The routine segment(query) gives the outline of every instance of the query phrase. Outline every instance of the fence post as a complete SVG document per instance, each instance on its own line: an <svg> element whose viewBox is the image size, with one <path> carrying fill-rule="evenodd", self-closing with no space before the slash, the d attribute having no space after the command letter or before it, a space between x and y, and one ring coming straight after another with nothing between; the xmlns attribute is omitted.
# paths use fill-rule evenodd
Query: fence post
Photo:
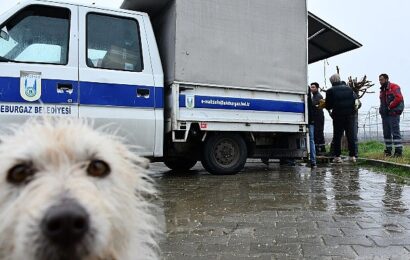
<svg viewBox="0 0 410 260"><path fill-rule="evenodd" d="M372 133L371 129L372 131L371 126L371 112L369 109L368 114L369 125L368 123L369 129L369 136L371 140L372 138Z"/></svg>
<svg viewBox="0 0 410 260"><path fill-rule="evenodd" d="M379 129L378 125L379 127L378 122L378 117L377 113L378 109L379 108L375 107L375 111L376 123L377 141L379 141Z"/></svg>

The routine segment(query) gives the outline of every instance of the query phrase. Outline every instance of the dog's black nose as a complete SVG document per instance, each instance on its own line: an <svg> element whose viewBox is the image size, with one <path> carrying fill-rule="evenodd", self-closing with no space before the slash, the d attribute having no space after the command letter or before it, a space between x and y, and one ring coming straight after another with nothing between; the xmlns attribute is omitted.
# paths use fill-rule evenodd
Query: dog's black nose
<svg viewBox="0 0 410 260"><path fill-rule="evenodd" d="M41 226L43 234L53 243L59 246L64 247L72 246L80 242L89 229L89 217L85 209L76 202L72 200L66 200L58 205L50 207L47 211L42 221Z"/></svg>

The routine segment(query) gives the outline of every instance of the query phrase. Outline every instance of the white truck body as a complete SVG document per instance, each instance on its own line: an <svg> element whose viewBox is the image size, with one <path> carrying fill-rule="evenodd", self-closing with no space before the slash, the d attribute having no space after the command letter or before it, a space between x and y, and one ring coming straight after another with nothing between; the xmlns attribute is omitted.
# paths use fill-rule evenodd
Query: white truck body
<svg viewBox="0 0 410 260"><path fill-rule="evenodd" d="M307 27L308 15L306 1L264 0L253 1L243 0L206 1L196 0L161 0L157 1L143 0L125 0L122 8L146 11L151 17L164 70L165 82L165 133L171 141L165 140L168 148L165 155L184 154L188 158L199 145L192 145L191 133L198 134L202 142L209 133L238 133L247 141L248 157L282 158L291 157L303 157L307 155L307 148L305 144L306 123L307 65ZM202 151L197 154L198 158L205 155Z"/></svg>
<svg viewBox="0 0 410 260"><path fill-rule="evenodd" d="M92 118L96 126L108 124L128 139L129 143L141 147L138 153L156 160L163 160L171 169L188 169L200 160L209 172L219 174L231 174L241 170L247 158L286 158L307 156L306 138L307 50L307 12L306 1L272 0L234 0L214 1L192 0L158 1L165 5L157 8L156 1L125 1L123 8L147 10L150 14L122 9L118 10L43 0L30 0L19 4L0 17L2 36L0 40L0 117L3 126L45 113L54 115Z"/></svg>
<svg viewBox="0 0 410 260"><path fill-rule="evenodd" d="M221 1L211 0L178 0L170 2L163 8L155 12L151 11L150 17L153 24L164 68L165 80L167 84L178 82L192 83L200 85L230 86L248 89L289 92L294 93L306 93L307 69L307 9L305 1L271 0L225 0ZM156 6L153 0L126 0L123 5L138 10L140 5L144 3Z"/></svg>

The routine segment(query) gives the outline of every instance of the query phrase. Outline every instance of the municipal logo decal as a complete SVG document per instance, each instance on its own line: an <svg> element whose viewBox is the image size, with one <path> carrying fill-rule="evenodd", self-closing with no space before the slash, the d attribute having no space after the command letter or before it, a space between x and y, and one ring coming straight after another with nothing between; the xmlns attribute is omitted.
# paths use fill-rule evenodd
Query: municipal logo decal
<svg viewBox="0 0 410 260"><path fill-rule="evenodd" d="M194 95L186 95L186 101L185 99L186 107L186 108L191 109L195 107L195 99Z"/></svg>
<svg viewBox="0 0 410 260"><path fill-rule="evenodd" d="M23 99L27 101L37 101L41 96L41 72L37 72L21 71L20 74L20 94Z"/></svg>

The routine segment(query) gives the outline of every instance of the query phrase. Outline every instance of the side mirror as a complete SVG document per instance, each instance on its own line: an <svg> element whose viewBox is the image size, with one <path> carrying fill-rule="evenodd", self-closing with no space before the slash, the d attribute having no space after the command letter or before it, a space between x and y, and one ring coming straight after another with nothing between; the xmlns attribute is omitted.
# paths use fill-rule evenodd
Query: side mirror
<svg viewBox="0 0 410 260"><path fill-rule="evenodd" d="M1 30L0 34L0 38L1 38L7 41L9 40L9 35L6 31L2 30Z"/></svg>

